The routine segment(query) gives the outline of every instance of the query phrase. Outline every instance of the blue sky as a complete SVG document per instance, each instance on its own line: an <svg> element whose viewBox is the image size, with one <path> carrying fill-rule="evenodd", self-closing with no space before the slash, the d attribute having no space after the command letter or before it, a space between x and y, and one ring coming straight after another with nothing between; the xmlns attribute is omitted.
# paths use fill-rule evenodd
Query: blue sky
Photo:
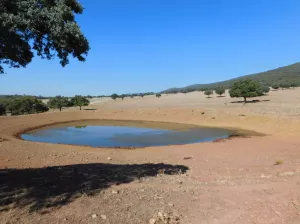
<svg viewBox="0 0 300 224"><path fill-rule="evenodd" d="M216 82L252 73L268 70L300 61L300 0L195 0L97 0L81 0L85 10L83 15L78 16L78 21L84 33L90 42L91 50L85 63L81 63L74 60L66 67L62 69L57 60L50 61L34 58L32 63L24 69L6 69L7 74L0 76L0 94L64 95L69 96L77 94L88 95L100 95L105 94L159 91L172 87L181 87L191 84Z"/></svg>

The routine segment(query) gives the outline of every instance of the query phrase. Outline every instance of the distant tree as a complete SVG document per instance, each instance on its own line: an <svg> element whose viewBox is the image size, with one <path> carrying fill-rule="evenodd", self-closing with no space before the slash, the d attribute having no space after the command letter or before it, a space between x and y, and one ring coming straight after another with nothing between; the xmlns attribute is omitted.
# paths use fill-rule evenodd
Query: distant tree
<svg viewBox="0 0 300 224"><path fill-rule="evenodd" d="M291 84L287 83L282 83L278 86L281 86L279 87L283 89L281 90L285 89L289 89L291 86Z"/></svg>
<svg viewBox="0 0 300 224"><path fill-rule="evenodd" d="M143 98L144 96L143 92L142 94L141 92L140 97Z"/></svg>
<svg viewBox="0 0 300 224"><path fill-rule="evenodd" d="M130 98L133 99L134 97L134 95L130 95Z"/></svg>
<svg viewBox="0 0 300 224"><path fill-rule="evenodd" d="M261 86L259 82L249 79L244 80L238 81L234 83L229 91L230 96L233 97L242 97L244 98L244 102L246 102L247 98L258 97L256 96L261 96L263 95L263 91Z"/></svg>
<svg viewBox="0 0 300 224"><path fill-rule="evenodd" d="M278 90L280 86L277 84L275 84L271 87L275 90Z"/></svg>
<svg viewBox="0 0 300 224"><path fill-rule="evenodd" d="M35 97L28 96L25 96L21 97L17 97L9 99L7 103L6 110L10 111L11 113L11 115L17 115L28 114L45 112L49 110L49 108L40 100Z"/></svg>
<svg viewBox="0 0 300 224"><path fill-rule="evenodd" d="M59 96L55 96L57 97L54 97L50 99L49 99L48 103L47 103L50 108L55 109L59 109L61 111L63 107L68 107L69 103L69 101L67 97Z"/></svg>
<svg viewBox="0 0 300 224"><path fill-rule="evenodd" d="M120 97L118 95L114 93L114 94L111 95L111 97L114 101L115 100Z"/></svg>
<svg viewBox="0 0 300 224"><path fill-rule="evenodd" d="M299 86L298 83L294 82L293 81L290 85L294 90L294 88Z"/></svg>
<svg viewBox="0 0 300 224"><path fill-rule="evenodd" d="M156 95L157 98L160 98L161 96L160 92L159 94L158 92Z"/></svg>
<svg viewBox="0 0 300 224"><path fill-rule="evenodd" d="M75 106L79 106L80 108L81 111L81 107L84 106L88 106L90 102L89 101L88 99L82 96L78 95L77 95L71 99L72 104Z"/></svg>
<svg viewBox="0 0 300 224"><path fill-rule="evenodd" d="M3 64L7 64L13 68L24 67L31 62L35 55L39 56L44 59L52 59L56 56L60 59L60 63L63 67L68 64L70 55L80 61L85 61L85 57L89 50L89 43L81 31L79 25L75 22L76 14L83 13L83 6L76 0L38 0L0 0L0 28L1 32L0 39L0 73L4 72Z"/></svg>
<svg viewBox="0 0 300 224"><path fill-rule="evenodd" d="M213 95L213 91L211 90L205 90L204 93L209 99L210 95Z"/></svg>
<svg viewBox="0 0 300 224"><path fill-rule="evenodd" d="M264 95L265 94L269 93L270 89L270 87L266 86L265 85L262 89Z"/></svg>
<svg viewBox="0 0 300 224"><path fill-rule="evenodd" d="M94 97L90 95L87 95L86 98L91 99Z"/></svg>
<svg viewBox="0 0 300 224"><path fill-rule="evenodd" d="M127 95L123 94L119 97L123 100L124 100L124 99L126 96Z"/></svg>
<svg viewBox="0 0 300 224"><path fill-rule="evenodd" d="M220 86L215 89L216 95L217 93L220 97L221 96L225 93L225 88L221 86Z"/></svg>

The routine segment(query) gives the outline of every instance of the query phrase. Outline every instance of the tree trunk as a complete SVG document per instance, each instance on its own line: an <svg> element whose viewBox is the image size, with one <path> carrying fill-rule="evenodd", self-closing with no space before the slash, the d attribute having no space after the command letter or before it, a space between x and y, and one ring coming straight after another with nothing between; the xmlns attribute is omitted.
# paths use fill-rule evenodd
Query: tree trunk
<svg viewBox="0 0 300 224"><path fill-rule="evenodd" d="M81 107L80 105L80 109L81 111Z"/></svg>
<svg viewBox="0 0 300 224"><path fill-rule="evenodd" d="M244 97L244 103L246 103L246 97Z"/></svg>
<svg viewBox="0 0 300 224"><path fill-rule="evenodd" d="M61 106L60 109L59 107L60 111L62 110Z"/></svg>

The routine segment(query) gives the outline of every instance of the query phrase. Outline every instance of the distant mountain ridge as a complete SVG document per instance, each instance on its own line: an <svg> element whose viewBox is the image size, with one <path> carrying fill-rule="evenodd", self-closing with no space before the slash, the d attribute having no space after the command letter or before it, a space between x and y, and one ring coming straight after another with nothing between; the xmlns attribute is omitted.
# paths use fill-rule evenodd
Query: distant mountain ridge
<svg viewBox="0 0 300 224"><path fill-rule="evenodd" d="M172 88L162 91L162 93L168 93L181 92L187 90L191 90L196 91L194 90L209 89L214 89L218 86L224 86L225 88L229 88L234 82L245 79L251 79L259 81L262 85L271 86L275 84L291 83L294 82L300 83L300 62L298 63L297 63L271 70L264 72L247 75L228 80L224 81L207 84L195 84L180 88Z"/></svg>

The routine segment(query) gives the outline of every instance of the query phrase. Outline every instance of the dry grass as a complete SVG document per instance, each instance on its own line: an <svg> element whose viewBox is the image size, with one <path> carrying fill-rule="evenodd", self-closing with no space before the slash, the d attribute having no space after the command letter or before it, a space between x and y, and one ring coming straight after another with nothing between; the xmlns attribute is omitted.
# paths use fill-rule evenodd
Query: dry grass
<svg viewBox="0 0 300 224"><path fill-rule="evenodd" d="M279 165L283 164L284 161L282 160L277 160L275 163L275 165Z"/></svg>

